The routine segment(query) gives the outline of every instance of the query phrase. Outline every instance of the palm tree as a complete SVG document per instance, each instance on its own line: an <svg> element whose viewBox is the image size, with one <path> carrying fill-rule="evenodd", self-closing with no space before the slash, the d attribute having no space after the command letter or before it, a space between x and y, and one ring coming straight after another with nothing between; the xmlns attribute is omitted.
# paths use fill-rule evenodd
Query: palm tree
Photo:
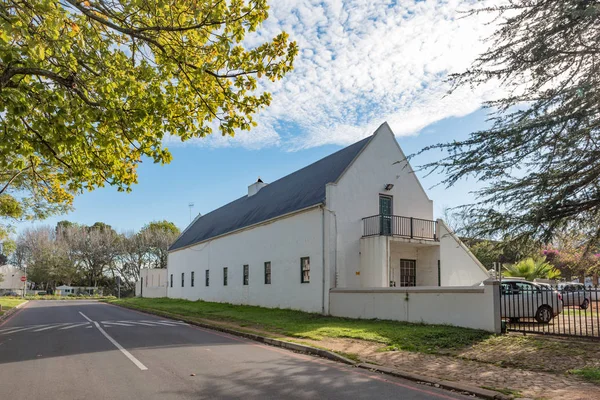
<svg viewBox="0 0 600 400"><path fill-rule="evenodd" d="M532 281L537 278L550 279L556 279L560 278L560 271L547 262L545 257L530 257L513 264L507 264L503 265L504 269L504 275L508 277L521 277L529 281Z"/></svg>

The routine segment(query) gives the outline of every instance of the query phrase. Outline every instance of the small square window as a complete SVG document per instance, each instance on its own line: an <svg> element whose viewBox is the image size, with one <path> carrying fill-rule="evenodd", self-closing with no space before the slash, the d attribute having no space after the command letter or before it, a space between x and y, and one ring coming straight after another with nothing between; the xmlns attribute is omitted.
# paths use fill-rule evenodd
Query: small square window
<svg viewBox="0 0 600 400"><path fill-rule="evenodd" d="M243 268L243 285L248 285L249 283L249 265L244 265Z"/></svg>
<svg viewBox="0 0 600 400"><path fill-rule="evenodd" d="M184 278L185 274L183 273L181 273L181 287L184 287Z"/></svg>
<svg viewBox="0 0 600 400"><path fill-rule="evenodd" d="M223 269L223 285L226 286L228 285L228 269L229 268L225 267Z"/></svg>
<svg viewBox="0 0 600 400"><path fill-rule="evenodd" d="M170 274L170 286L172 289L173 285L173 274Z"/></svg>
<svg viewBox="0 0 600 400"><path fill-rule="evenodd" d="M265 283L266 284L271 284L271 262L265 262L264 265Z"/></svg>
<svg viewBox="0 0 600 400"><path fill-rule="evenodd" d="M194 287L195 275L194 271L192 271L191 274L191 287Z"/></svg>
<svg viewBox="0 0 600 400"><path fill-rule="evenodd" d="M310 257L305 257L301 258L301 283L309 283L310 281Z"/></svg>
<svg viewBox="0 0 600 400"><path fill-rule="evenodd" d="M209 285L209 272L208 268L205 272L205 286L208 287Z"/></svg>

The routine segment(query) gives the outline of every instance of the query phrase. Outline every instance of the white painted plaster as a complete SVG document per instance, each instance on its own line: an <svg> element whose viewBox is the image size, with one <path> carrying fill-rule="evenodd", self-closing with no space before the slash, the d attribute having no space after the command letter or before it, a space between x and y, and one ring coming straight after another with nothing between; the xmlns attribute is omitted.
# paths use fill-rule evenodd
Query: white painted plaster
<svg viewBox="0 0 600 400"><path fill-rule="evenodd" d="M296 309L313 312L321 312L323 304L322 259L322 210L316 207L310 210L235 233L204 242L184 249L171 252L168 259L168 279L173 273L173 287L167 287L169 297L253 305ZM310 283L301 283L300 257L310 257L311 271ZM271 284L264 284L264 264L267 260L271 262ZM249 265L249 285L243 285L243 265ZM228 267L228 286L223 285L223 267ZM205 286L205 270L209 270L209 287ZM195 274L195 285L191 288L190 275L193 270ZM185 287L181 287L181 272L185 273Z"/></svg>
<svg viewBox="0 0 600 400"><path fill-rule="evenodd" d="M499 333L500 329L500 320L498 310L498 283L488 282L485 286L475 287L426 287L363 289L332 289L330 293L330 313L335 316L363 319L377 319L403 321L417 323L444 324L484 330Z"/></svg>

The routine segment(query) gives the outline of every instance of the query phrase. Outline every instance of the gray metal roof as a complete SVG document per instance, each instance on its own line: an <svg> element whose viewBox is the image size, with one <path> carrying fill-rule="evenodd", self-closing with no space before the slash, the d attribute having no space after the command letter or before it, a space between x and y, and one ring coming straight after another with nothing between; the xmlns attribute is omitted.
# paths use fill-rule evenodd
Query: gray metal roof
<svg viewBox="0 0 600 400"><path fill-rule="evenodd" d="M280 216L325 202L326 183L336 182L372 137L370 136L276 181L264 187L256 194L250 197L244 196L196 219L170 247L170 251L178 249Z"/></svg>

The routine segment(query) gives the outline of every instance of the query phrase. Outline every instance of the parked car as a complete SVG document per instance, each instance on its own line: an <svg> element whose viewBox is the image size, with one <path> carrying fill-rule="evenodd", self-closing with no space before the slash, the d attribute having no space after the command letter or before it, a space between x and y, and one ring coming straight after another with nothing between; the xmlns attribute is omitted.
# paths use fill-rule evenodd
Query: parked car
<svg viewBox="0 0 600 400"><path fill-rule="evenodd" d="M13 291L9 292L5 292L2 296L19 296L19 294Z"/></svg>
<svg viewBox="0 0 600 400"><path fill-rule="evenodd" d="M503 279L501 283L501 290L502 296L501 308L502 318L508 318L512 322L516 322L522 319L533 318L540 323L548 323L563 311L562 295L557 291L547 287L528 281L517 279Z"/></svg>
<svg viewBox="0 0 600 400"><path fill-rule="evenodd" d="M558 291L562 294L563 306L578 306L584 310L588 308L590 303L590 293L586 289L584 284L580 283L561 283L557 285Z"/></svg>

